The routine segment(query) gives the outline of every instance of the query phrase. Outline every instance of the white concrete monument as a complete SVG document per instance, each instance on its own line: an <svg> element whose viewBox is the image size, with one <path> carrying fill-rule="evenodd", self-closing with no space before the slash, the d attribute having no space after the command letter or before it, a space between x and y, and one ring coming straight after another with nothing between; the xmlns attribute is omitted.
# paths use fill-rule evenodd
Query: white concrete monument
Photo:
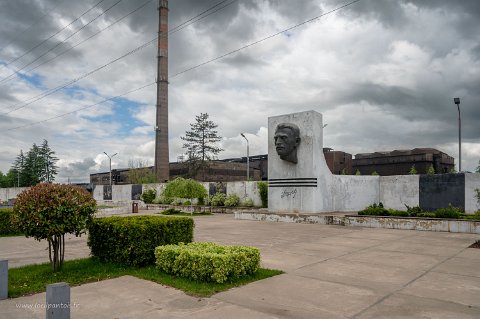
<svg viewBox="0 0 480 319"><path fill-rule="evenodd" d="M322 115L314 110L277 116L269 118L268 150L269 156L268 174L269 178L269 192L268 197L269 211L274 212L297 213L316 213L340 211L346 212L359 210L379 200L379 176L347 176L333 175L327 166L323 152L323 128Z"/></svg>

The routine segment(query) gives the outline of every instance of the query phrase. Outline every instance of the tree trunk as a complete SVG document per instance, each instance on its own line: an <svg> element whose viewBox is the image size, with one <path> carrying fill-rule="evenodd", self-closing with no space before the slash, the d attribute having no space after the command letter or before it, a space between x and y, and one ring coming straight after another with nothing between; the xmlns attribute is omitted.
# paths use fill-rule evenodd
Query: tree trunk
<svg viewBox="0 0 480 319"><path fill-rule="evenodd" d="M56 272L60 270L63 264L64 258L64 252L65 246L64 235L56 235L52 238L48 240L49 244L49 253L50 261L52 265L53 271ZM53 252L53 259L52 256L52 250Z"/></svg>

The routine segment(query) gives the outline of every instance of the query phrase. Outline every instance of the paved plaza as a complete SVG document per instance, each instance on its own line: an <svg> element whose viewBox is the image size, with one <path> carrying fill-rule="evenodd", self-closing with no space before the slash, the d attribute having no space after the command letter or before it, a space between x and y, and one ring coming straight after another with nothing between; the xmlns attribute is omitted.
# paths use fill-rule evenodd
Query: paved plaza
<svg viewBox="0 0 480 319"><path fill-rule="evenodd" d="M92 318L324 318L480 318L480 249L466 248L478 239L480 235L368 228L235 220L232 215L196 216L195 241L213 241L219 243L257 246L261 251L263 267L281 269L284 274L219 293L209 298L191 297L178 290L129 276L73 287L71 291L72 319ZM0 238L0 259L8 259L11 267L48 261L47 243L21 237ZM45 303L45 293L0 301L0 318L45 318L45 310L30 306ZM71 237L66 244L66 259L86 257L89 253L85 236L79 238Z"/></svg>

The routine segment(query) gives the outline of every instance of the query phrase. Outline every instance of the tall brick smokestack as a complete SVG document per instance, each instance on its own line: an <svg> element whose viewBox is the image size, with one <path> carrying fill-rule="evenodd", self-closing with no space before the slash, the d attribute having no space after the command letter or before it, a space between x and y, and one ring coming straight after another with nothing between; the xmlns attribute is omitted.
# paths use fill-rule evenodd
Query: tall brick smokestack
<svg viewBox="0 0 480 319"><path fill-rule="evenodd" d="M168 0L159 0L159 23L157 65L157 99L156 103L155 152L155 172L158 182L164 182L169 180L169 155L168 132L168 10Z"/></svg>

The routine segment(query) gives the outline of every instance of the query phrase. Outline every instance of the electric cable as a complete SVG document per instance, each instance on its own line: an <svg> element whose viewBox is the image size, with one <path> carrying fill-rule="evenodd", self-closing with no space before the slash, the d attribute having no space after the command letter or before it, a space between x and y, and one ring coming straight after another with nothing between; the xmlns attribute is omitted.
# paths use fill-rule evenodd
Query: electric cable
<svg viewBox="0 0 480 319"><path fill-rule="evenodd" d="M25 107L65 88L103 69L120 60L137 52L154 43L158 40L159 36L158 36L149 41L113 60L70 81L64 84L35 96L31 98L11 106L15 108L6 112L0 113L0 115L6 115L16 111ZM227 2L229 0L224 0L219 3L197 15L196 17L203 16L196 20L192 21L193 19L188 20L190 23L184 22L177 26L166 34L174 33L179 31L185 27L195 23L200 20L211 14L205 15L204 14L209 11L218 6L219 4ZM238 0L234 0L229 3L213 12L214 13ZM18 104L22 104L20 106L16 107Z"/></svg>
<svg viewBox="0 0 480 319"><path fill-rule="evenodd" d="M51 15L52 12L51 11L57 8L60 4L61 3L65 1L66 0L61 0L60 3L59 3L47 10L43 11L43 15L28 26L21 31L17 32L15 37L13 38L17 38L22 34L26 32L31 29L34 25L38 23L42 20L48 15ZM1 52L11 45L11 44L15 42L15 40L11 40L11 41L1 48L0 47L0 52Z"/></svg>
<svg viewBox="0 0 480 319"><path fill-rule="evenodd" d="M55 36L70 26L77 21L86 14L92 10L100 4L106 0L101 0L93 6L91 7L81 15L75 19L67 25L66 25L61 29L33 47L20 56L10 61L5 64L3 64L4 67L18 60L35 49Z"/></svg>
<svg viewBox="0 0 480 319"><path fill-rule="evenodd" d="M154 82L147 84L140 87L119 95L105 99L96 103L85 106L82 107L77 109L70 112L65 113L49 118L43 120L30 123L7 129L0 131L1 132L11 131L14 130L35 125L66 116L86 109L96 106L115 99L121 97L125 96L132 93L139 91L156 83L157 82Z"/></svg>
<svg viewBox="0 0 480 319"><path fill-rule="evenodd" d="M7 81L14 76L27 67L31 65L55 49L59 46L65 43L69 39L78 33L96 20L101 16L105 15L108 11L124 0L119 0L116 2L108 8L103 11L103 12L87 23L85 24L76 31L61 41L30 62L21 67L20 69L16 70L12 73L4 78L0 80L0 83L3 83Z"/></svg>
<svg viewBox="0 0 480 319"><path fill-rule="evenodd" d="M169 78L173 78L180 75L192 70L200 67L217 60L239 51L267 40L300 26L316 20L324 16L335 12L351 5L362 0L355 0L346 4L331 10L327 12L315 17L278 32L253 42L235 50L229 52L213 59L206 61L195 66L189 68L177 73ZM47 119L15 127L0 131L0 132L4 132L26 127L35 125L41 123L68 115L100 104L105 102L134 92L143 89L156 83L157 82L153 82L136 89L130 91L126 93L109 98L97 103L83 107L79 109L66 113Z"/></svg>
<svg viewBox="0 0 480 319"><path fill-rule="evenodd" d="M39 64L34 67L27 70L24 72L30 72L60 57L66 53L91 39L99 34L104 31L108 29L129 16L135 13L141 9L154 0L148 0L132 11L105 27L96 32L85 39L79 42L65 50L59 53L55 56ZM7 77L9 77L17 73L22 70L16 70L18 71L14 73ZM3 78L0 82L0 83L3 82ZM10 80L5 80L8 81Z"/></svg>

